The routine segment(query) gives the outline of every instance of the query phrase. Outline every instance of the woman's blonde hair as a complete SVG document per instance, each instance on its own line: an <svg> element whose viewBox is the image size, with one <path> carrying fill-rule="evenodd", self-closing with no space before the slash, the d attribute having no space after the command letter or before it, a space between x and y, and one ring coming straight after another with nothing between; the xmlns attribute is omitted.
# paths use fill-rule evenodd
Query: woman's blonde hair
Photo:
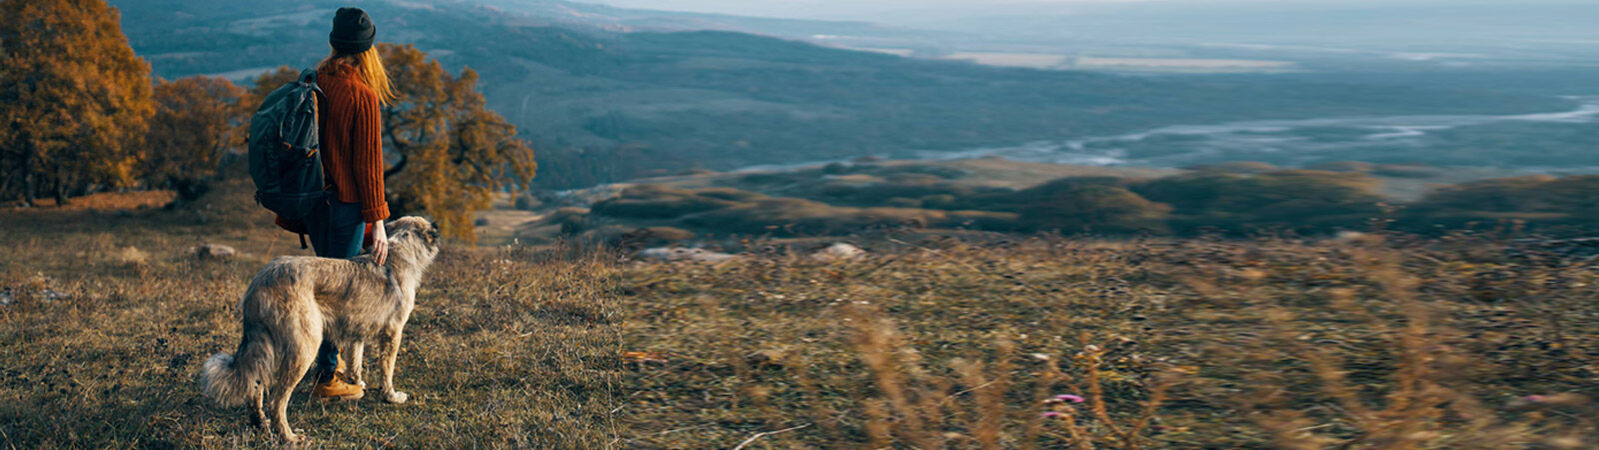
<svg viewBox="0 0 1599 450"><path fill-rule="evenodd" d="M387 105L393 100L394 94L386 71L376 45L365 51L353 54L342 54L336 51L331 54L319 64L319 69L332 69L331 64L340 64L350 66L356 69L360 79L376 93L380 104Z"/></svg>

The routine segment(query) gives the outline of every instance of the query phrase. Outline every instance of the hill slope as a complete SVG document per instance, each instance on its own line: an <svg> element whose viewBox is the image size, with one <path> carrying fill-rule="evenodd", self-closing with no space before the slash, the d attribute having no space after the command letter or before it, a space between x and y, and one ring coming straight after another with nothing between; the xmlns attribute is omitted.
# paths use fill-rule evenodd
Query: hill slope
<svg viewBox="0 0 1599 450"><path fill-rule="evenodd" d="M291 420L319 445L353 447L732 448L764 432L755 445L822 448L889 447L911 441L926 449L998 441L1009 447L1071 448L1075 439L1112 447L1131 439L1146 448L1262 448L1307 440L1409 444L1427 448L1576 448L1594 440L1590 397L1599 378L1599 303L1593 302L1594 261L1535 253L1507 254L1502 242L1459 236L1436 241L1141 240L1126 242L1057 239L925 240L890 233L842 238L868 248L867 255L828 262L808 257L809 248L752 241L745 256L725 264L616 264L618 255L569 249L446 247L418 294L399 359L396 383L414 395L405 405L386 405L375 399L315 405L298 393L291 402ZM234 349L240 336L237 301L260 266L282 253L303 254L292 235L267 225L267 212L248 206L248 182L236 180L189 209L118 214L42 209L1 211L0 340L26 350L0 353L0 440L20 448L184 447L271 447L273 438L248 425L244 408L222 408L201 397L194 378L206 356ZM197 260L187 247L199 242L231 245L241 252L231 260ZM1087 398L1083 404L1043 402L1063 393Z"/></svg>

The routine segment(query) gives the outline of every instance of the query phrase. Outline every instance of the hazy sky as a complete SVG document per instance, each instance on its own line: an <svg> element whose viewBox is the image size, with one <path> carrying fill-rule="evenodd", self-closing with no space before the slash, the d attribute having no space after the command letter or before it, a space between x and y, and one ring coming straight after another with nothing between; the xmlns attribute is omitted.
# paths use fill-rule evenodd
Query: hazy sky
<svg viewBox="0 0 1599 450"><path fill-rule="evenodd" d="M1141 0L795 0L577 0L581 2L602 4L630 8L720 13L739 15L808 18L830 18L841 19L854 18L858 15L898 10L951 10L998 9L1008 6L1044 6L1057 5L1063 7L1093 3L1115 2L1120 3L1133 2ZM1208 1L1204 0L1181 0L1189 2Z"/></svg>
<svg viewBox="0 0 1599 450"><path fill-rule="evenodd" d="M630 8L722 13L726 14L781 17L851 19L868 19L860 15L896 11L925 11L934 10L982 12L1021 7L1032 9L1055 7L1067 12L1073 7L1110 3L1119 4L1144 3L1156 8L1163 4L1178 5L1190 5L1210 3L1250 3L1267 4L1297 3L1301 4L1401 3L1441 2L1445 0L757 0L574 0L581 2L602 4Z"/></svg>
<svg viewBox="0 0 1599 450"><path fill-rule="evenodd" d="M980 14L1019 9L1033 11L1042 10L1068 12L1073 9L1108 4L1130 6L1140 9L1158 9L1169 6L1188 7L1210 4L1248 4L1252 7L1269 9L1274 5L1357 7L1362 4L1393 6L1403 4L1436 4L1442 6L1470 3L1497 3L1580 4L1594 0L572 0L629 8L705 12L754 16L859 20L882 19L881 14L899 12L962 14Z"/></svg>

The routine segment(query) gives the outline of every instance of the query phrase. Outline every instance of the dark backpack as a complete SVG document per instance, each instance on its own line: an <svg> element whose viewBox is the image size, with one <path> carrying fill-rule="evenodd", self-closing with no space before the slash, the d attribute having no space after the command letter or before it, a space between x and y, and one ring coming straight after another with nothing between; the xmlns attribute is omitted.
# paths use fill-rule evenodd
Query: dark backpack
<svg viewBox="0 0 1599 450"><path fill-rule="evenodd" d="M328 198L322 162L318 152L320 148L317 115L317 97L322 94L316 83L316 71L304 70L296 81L289 82L271 92L265 99L251 118L248 142L249 172L257 188L255 200L284 219L292 221L302 220Z"/></svg>

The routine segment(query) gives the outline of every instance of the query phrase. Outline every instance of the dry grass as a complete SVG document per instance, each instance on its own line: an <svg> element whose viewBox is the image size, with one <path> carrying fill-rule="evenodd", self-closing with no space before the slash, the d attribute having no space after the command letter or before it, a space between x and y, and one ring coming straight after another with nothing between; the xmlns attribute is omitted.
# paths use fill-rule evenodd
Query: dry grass
<svg viewBox="0 0 1599 450"><path fill-rule="evenodd" d="M249 220L207 216L203 205L195 211L137 213L127 216L44 210L0 216L0 245L8 254L0 263L0 341L7 350L0 353L0 448L210 447L272 447L276 441L248 427L242 408L220 408L200 396L196 381L200 362L213 353L231 350L240 338L236 304L248 280L273 254L304 254L291 234L275 230L222 224ZM555 250L447 248L419 293L418 306L408 327L395 379L414 396L401 406L383 404L370 395L358 402L327 404L306 402L306 383L291 402L290 419L318 444L330 447L375 447L540 446L603 447L616 434L611 416L620 368L614 319L614 269L591 256ZM200 261L187 252L201 241L235 246L243 255L231 261ZM144 257L129 258L128 247Z"/></svg>
<svg viewBox="0 0 1599 450"><path fill-rule="evenodd" d="M1599 279L1590 261L1515 256L1483 238L1346 242L1163 240L1113 242L1056 238L957 240L879 234L857 238L873 256L824 263L775 243L751 243L752 257L721 265L615 263L616 257L562 248L448 248L419 295L396 379L416 397L406 405L307 403L303 387L290 406L294 419L318 444L330 447L931 448L1577 448L1596 439L1591 398L1599 394L1599 304L1592 293ZM300 252L289 234L254 226L247 205L230 209L201 201L189 209L114 215L84 211L32 211L0 216L0 299L0 441L14 447L266 447L276 443L246 426L242 410L215 407L194 386L200 360L237 344L236 301L247 280L271 255ZM236 246L243 254L232 261L199 261L186 252L202 241Z"/></svg>
<svg viewBox="0 0 1599 450"><path fill-rule="evenodd" d="M134 210L160 207L172 202L177 196L173 191L155 190L153 191L114 192L103 192L69 199L67 205L59 209L78 210L85 209L107 211ZM39 207L50 208L56 207L54 198L41 198L34 201ZM13 208L0 208L8 211Z"/></svg>
<svg viewBox="0 0 1599 450"><path fill-rule="evenodd" d="M1590 291L1598 280L1590 263L1508 258L1491 242L1471 239L1403 243L1168 240L1114 243L1048 239L972 244L952 241L907 243L873 258L826 264L779 252L759 259L728 265L649 265L625 270L628 346L655 359L630 366L622 428L626 444L644 447L732 447L754 433L810 425L760 439L776 447L810 447L997 448L1576 448L1597 438L1591 419L1599 358L1599 310Z"/></svg>

